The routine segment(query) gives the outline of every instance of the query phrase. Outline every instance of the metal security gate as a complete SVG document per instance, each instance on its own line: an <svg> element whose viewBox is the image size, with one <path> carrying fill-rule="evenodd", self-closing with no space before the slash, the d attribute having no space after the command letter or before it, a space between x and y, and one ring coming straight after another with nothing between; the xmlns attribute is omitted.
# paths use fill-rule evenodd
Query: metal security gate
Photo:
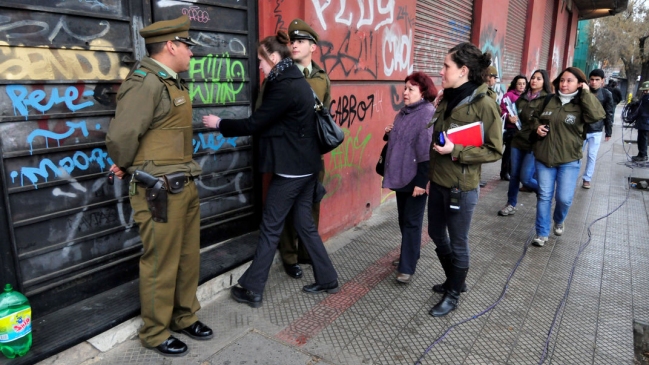
<svg viewBox="0 0 649 365"><path fill-rule="evenodd" d="M186 13L192 20L192 35L202 46L196 48L190 71L183 75L189 83L194 105L194 158L203 166L204 174L198 184L201 203L201 247L217 245L221 241L256 229L255 203L258 195L254 178L251 137L223 138L219 133L202 129L201 116L208 113L231 117L246 117L251 109L251 85L256 85L255 58L254 45L256 41L256 3L251 0L203 0L199 6L193 2L171 1L144 2L137 0L3 0L0 6L0 168L2 175L2 193L0 199L0 226L1 280L16 284L29 298L35 311L41 316L137 278L141 241L131 216L126 180L107 185L106 172L111 162L104 146L105 133L116 106L115 96L121 82L145 50L137 31L153 21L175 18Z"/></svg>
<svg viewBox="0 0 649 365"><path fill-rule="evenodd" d="M527 12L528 4L528 0L510 0L509 5L507 23L507 30L505 36L505 41L503 69L502 82L507 85L519 74L522 67L522 57L524 49Z"/></svg>
<svg viewBox="0 0 649 365"><path fill-rule="evenodd" d="M554 11L556 0L546 0L546 4L543 27L542 43L541 47L539 61L540 59L539 68L549 70L548 60L551 59L552 51L550 47L550 43L552 34L552 28L554 23L553 18Z"/></svg>
<svg viewBox="0 0 649 365"><path fill-rule="evenodd" d="M470 41L473 7L473 0L444 0L440 1L430 0L418 0L416 7L416 19L415 34L414 71L422 71L433 77L436 86L440 88L439 73L442 67L444 58L448 50L459 43Z"/></svg>

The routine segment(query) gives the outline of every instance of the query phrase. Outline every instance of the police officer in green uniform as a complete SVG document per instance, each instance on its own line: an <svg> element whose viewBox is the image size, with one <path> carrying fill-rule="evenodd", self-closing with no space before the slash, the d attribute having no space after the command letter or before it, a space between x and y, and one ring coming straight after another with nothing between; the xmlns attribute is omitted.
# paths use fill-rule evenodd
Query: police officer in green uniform
<svg viewBox="0 0 649 365"><path fill-rule="evenodd" d="M109 155L114 163L110 170L120 179L130 174L129 195L135 221L138 225L144 251L140 259L140 291L142 326L139 336L144 346L166 356L184 356L188 351L186 344L171 335L170 331L179 332L197 340L206 340L213 337L212 330L198 320L196 313L200 308L196 293L199 278L200 218L199 201L194 178L200 176L202 169L192 158L192 107L187 88L177 73L187 71L192 53L189 47L195 45L189 37L190 20L186 15L176 19L156 22L140 30L140 34L144 39L149 56L142 59L139 67L127 77L118 91L116 115L109 126L106 142ZM157 183L152 188L149 183Z"/></svg>
<svg viewBox="0 0 649 365"><path fill-rule="evenodd" d="M487 94L489 96L496 101L497 101L498 96L494 88L497 82L498 74L498 72L495 66L489 66L487 69L487 74L485 82L486 83L488 87Z"/></svg>
<svg viewBox="0 0 649 365"><path fill-rule="evenodd" d="M296 18L289 25L288 32L291 43L291 55L294 62L304 75L308 83L325 106L329 108L331 102L330 81L325 71L312 60L312 56L319 38L317 33L304 21ZM299 263L310 264L311 260L304 246L299 241L290 214L285 223L278 245L286 273L290 276L298 279L304 276ZM318 227L320 206L319 202L314 202L312 209L312 214L316 227ZM320 172L318 178L319 184L324 180L324 167Z"/></svg>

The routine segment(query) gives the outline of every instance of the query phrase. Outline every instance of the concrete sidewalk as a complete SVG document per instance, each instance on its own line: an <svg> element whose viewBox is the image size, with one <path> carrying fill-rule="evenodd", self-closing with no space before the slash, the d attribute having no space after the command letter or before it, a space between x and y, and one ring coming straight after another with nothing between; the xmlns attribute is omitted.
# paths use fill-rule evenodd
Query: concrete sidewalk
<svg viewBox="0 0 649 365"><path fill-rule="evenodd" d="M395 282L396 271L390 262L398 257L400 237L395 202L383 203L370 220L326 242L343 288L338 294L309 295L301 291L302 286L314 282L310 266L304 266L305 277L298 281L285 275L280 264L272 267L262 308L255 309L234 302L226 289L204 303L198 317L215 330L215 338L201 343L179 335L190 347L189 355L181 358L166 358L142 347L135 333L137 319L121 329L130 338L102 353L88 341L39 364L191 364L210 365L241 364L413 364L422 356L422 364L538 364L544 356L546 364L634 364L633 320L649 322L649 233L648 220L649 192L627 188L627 177L633 174L646 174L646 170L631 169L624 164L629 146L622 144L621 129L616 125L613 140L602 144L591 190L577 188L563 236L552 236L543 248L527 246L534 233L535 194L520 193L517 214L501 218L495 214L506 202L507 182L498 180L499 162L483 166L483 178L490 182L482 190L470 233L471 265L467 281L469 291L461 296L459 308L446 317L432 318L427 312L442 296L431 291L432 285L444 281L444 276L427 233L422 236L422 251L416 274L408 286ZM234 282L244 268L228 277L221 277L207 292ZM573 279L569 280L580 247L584 250L576 263ZM624 203L617 211L591 225L595 221ZM100 342L120 334L109 331ZM446 334L445 338L427 351L434 342ZM565 305L558 311L565 295Z"/></svg>

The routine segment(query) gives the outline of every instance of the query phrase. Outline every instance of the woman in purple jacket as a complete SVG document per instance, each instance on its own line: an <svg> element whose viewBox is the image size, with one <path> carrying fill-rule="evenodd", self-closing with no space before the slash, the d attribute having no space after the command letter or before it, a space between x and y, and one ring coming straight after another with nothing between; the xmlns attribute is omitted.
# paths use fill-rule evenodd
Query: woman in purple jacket
<svg viewBox="0 0 649 365"><path fill-rule="evenodd" d="M398 266L397 282L407 284L410 280L415 271L420 252L421 238L423 217L427 199L426 187L428 182L429 152L432 136L427 127L433 116L435 109L431 103L435 98L437 93L431 79L422 72L415 72L405 78L405 85L403 93L404 106L395 117L394 123L384 129L389 140L386 157L383 187L396 191L399 224L402 235L401 251Z"/></svg>

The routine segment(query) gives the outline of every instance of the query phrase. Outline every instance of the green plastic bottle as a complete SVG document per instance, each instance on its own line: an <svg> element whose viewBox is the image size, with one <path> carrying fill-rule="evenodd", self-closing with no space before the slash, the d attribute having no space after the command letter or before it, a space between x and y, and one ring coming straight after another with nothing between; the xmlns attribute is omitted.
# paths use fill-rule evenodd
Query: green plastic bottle
<svg viewBox="0 0 649 365"><path fill-rule="evenodd" d="M11 359L17 356L23 356L27 353L31 346L32 342L31 326L32 322L31 317L31 308L26 297L19 292L13 291L11 284L6 284L3 293L0 293L0 351L7 357Z"/></svg>

